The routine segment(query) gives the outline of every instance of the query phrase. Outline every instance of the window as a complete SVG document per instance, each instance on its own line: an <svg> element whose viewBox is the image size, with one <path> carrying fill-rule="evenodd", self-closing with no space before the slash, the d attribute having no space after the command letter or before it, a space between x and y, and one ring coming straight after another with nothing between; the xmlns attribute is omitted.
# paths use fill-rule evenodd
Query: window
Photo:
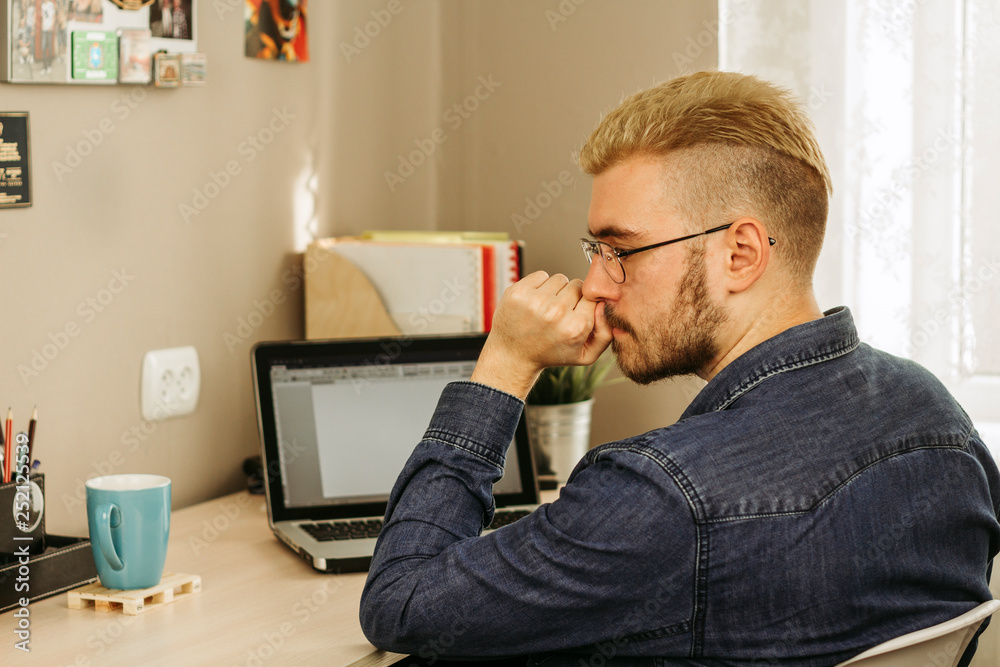
<svg viewBox="0 0 1000 667"><path fill-rule="evenodd" d="M795 90L810 110L835 183L827 239L817 276L817 296L823 308L843 303L852 308L862 339L886 351L916 360L934 372L960 400L1000 459L1000 220L1000 129L994 121L1000 98L994 74L1000 70L1000 9L993 0L951 0L939 2L882 2L878 0L847 0L843 3L755 0L720 0L720 69L753 73Z"/></svg>

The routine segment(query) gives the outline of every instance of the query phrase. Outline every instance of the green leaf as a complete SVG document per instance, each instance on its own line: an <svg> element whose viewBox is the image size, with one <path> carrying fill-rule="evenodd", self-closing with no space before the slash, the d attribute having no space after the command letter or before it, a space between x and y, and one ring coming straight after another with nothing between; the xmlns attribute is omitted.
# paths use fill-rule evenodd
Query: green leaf
<svg viewBox="0 0 1000 667"><path fill-rule="evenodd" d="M605 380L613 364L613 356L605 353L591 366L563 366L544 369L535 385L527 397L527 403L534 405L553 405L579 402L591 399L598 388L623 381L624 377L609 381Z"/></svg>

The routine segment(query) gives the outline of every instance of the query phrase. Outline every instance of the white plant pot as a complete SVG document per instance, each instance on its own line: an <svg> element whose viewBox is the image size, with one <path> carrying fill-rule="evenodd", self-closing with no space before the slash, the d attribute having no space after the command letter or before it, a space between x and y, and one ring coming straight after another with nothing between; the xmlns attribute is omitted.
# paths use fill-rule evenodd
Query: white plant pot
<svg viewBox="0 0 1000 667"><path fill-rule="evenodd" d="M594 399L581 402L557 405L526 405L529 437L538 468L541 473L551 470L558 482L565 482L575 466L589 449L590 430L592 410Z"/></svg>

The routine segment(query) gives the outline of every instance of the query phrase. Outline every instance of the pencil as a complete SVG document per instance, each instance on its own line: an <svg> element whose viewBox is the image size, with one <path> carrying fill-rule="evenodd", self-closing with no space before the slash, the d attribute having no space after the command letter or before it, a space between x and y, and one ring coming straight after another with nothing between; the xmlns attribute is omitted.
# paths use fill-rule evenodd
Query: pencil
<svg viewBox="0 0 1000 667"><path fill-rule="evenodd" d="M0 483L6 483L6 476L5 472L6 468L6 440L4 436L5 428L0 428Z"/></svg>
<svg viewBox="0 0 1000 667"><path fill-rule="evenodd" d="M12 412L12 408L9 407L8 414L5 426L5 434L6 438L5 449L4 472L4 482L6 483L10 481L10 475L11 465L10 461L12 453L12 425L13 421Z"/></svg>
<svg viewBox="0 0 1000 667"><path fill-rule="evenodd" d="M34 406L31 418L29 422L27 452L27 463L29 467L29 476L30 474L30 467L32 459L32 451L37 418L37 406Z"/></svg>

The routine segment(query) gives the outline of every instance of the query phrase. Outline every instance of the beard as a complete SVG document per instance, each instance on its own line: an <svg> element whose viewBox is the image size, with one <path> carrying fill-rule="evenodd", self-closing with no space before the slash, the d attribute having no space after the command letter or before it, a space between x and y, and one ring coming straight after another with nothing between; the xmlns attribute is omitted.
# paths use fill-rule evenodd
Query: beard
<svg viewBox="0 0 1000 667"><path fill-rule="evenodd" d="M689 269L678 288L674 301L674 307L670 313L657 313L643 324L641 332L606 305L604 317L610 325L625 332L631 340L614 339L611 344L619 369L624 376L639 384L645 385L667 378L693 374L702 369L715 358L719 350L714 331L728 319L727 312L709 297L703 251L692 250L686 258Z"/></svg>

